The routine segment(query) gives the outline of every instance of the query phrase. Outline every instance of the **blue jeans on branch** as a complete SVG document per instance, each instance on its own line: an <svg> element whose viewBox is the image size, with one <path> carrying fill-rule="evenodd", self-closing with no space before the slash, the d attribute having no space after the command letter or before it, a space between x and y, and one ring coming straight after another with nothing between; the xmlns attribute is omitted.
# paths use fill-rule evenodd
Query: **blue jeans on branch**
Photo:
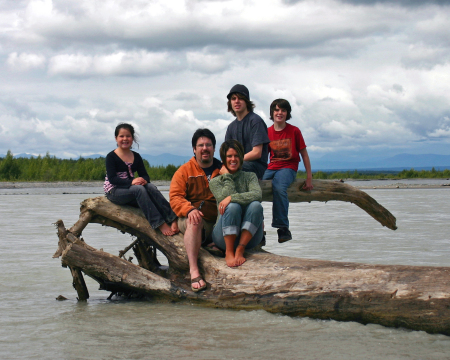
<svg viewBox="0 0 450 360"><path fill-rule="evenodd" d="M256 174L258 179L261 180L267 167L256 161L245 161L244 160L243 165L241 170L247 172L252 172Z"/></svg>
<svg viewBox="0 0 450 360"><path fill-rule="evenodd" d="M289 228L288 212L289 206L289 201L287 195L287 189L296 178L296 171L288 168L277 170L266 170L263 177L263 180L272 180L273 198L273 202L272 213L273 217L272 222L272 227L277 228L285 227Z"/></svg>
<svg viewBox="0 0 450 360"><path fill-rule="evenodd" d="M130 205L139 207L142 211L153 229L155 229L162 225L164 222L169 224L173 222L177 217L171 208L169 203L154 184L148 183L145 185L132 185L128 188L114 188L105 196L113 203L120 205Z"/></svg>
<svg viewBox="0 0 450 360"><path fill-rule="evenodd" d="M245 206L235 203L229 203L225 210L224 214L220 215L212 233L212 238L215 245L225 251L226 247L224 236L229 235L237 235L235 245L235 249L239 243L241 230L247 230L252 234L252 238L245 248L247 249L251 249L260 243L263 237L263 228L262 224L263 220L263 209L261 203L256 200Z"/></svg>

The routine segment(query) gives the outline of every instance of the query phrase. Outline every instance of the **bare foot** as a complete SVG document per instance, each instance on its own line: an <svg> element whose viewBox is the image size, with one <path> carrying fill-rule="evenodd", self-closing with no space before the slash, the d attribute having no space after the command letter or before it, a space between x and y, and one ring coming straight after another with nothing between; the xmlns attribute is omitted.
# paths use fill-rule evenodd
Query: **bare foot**
<svg viewBox="0 0 450 360"><path fill-rule="evenodd" d="M243 255L245 250L245 246L243 246L239 245L236 249L235 256L235 266L239 266L243 264L246 260Z"/></svg>
<svg viewBox="0 0 450 360"><path fill-rule="evenodd" d="M171 225L171 229L174 233L175 234L179 233L180 231L177 223L177 219L173 221Z"/></svg>
<svg viewBox="0 0 450 360"><path fill-rule="evenodd" d="M231 267L235 267L236 266L235 261L235 254L231 252L226 252L225 258L227 266Z"/></svg>
<svg viewBox="0 0 450 360"><path fill-rule="evenodd" d="M164 223L157 228L166 236L171 236L175 234L175 233L168 224Z"/></svg>

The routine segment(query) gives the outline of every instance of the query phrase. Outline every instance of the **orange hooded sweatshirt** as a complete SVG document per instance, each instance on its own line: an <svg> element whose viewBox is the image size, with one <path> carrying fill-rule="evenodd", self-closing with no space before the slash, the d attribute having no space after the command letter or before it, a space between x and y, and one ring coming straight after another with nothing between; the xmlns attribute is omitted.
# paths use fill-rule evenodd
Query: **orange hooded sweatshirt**
<svg viewBox="0 0 450 360"><path fill-rule="evenodd" d="M184 164L177 170L172 178L169 192L170 204L172 209L178 217L187 217L188 213L192 210L199 207L202 201L204 201L201 210L206 221L211 222L215 222L217 217L217 208L216 201L210 190L208 180L205 173L198 163L194 155L188 162ZM221 165L220 161L214 158L213 162L219 167L213 171L211 179L219 175Z"/></svg>

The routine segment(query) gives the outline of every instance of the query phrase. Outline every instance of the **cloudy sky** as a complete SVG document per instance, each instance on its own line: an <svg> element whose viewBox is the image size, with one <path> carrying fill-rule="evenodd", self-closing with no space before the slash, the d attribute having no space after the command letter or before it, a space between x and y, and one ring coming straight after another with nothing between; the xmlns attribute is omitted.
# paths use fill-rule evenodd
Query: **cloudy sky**
<svg viewBox="0 0 450 360"><path fill-rule="evenodd" d="M50 0L0 0L0 154L25 152L70 157L97 153L104 154L115 148L113 132L118 122L132 122L140 135L140 153L157 155L166 152L179 155L189 155L191 134L199 127L210 127L221 144L227 126L233 118L226 110L226 94L235 83L246 84L256 107L255 111L270 125L269 106L273 99L282 97L290 101L293 108L292 123L302 130L312 159L324 156L360 159L404 153L430 153L450 155L450 1L302 0Z"/></svg>

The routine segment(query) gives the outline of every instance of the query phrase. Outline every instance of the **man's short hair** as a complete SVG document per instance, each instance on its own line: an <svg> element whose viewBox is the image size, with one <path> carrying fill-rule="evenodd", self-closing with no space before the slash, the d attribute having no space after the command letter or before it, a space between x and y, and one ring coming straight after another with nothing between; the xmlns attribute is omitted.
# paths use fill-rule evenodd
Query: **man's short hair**
<svg viewBox="0 0 450 360"><path fill-rule="evenodd" d="M248 98L243 95L239 93L234 93L230 95L230 98L227 103L228 109L227 111L232 113L235 117L236 115L236 114L231 105L231 98L234 94L235 95L240 99L242 99L245 101L247 109L250 112L252 112L255 107L254 103L248 99Z"/></svg>
<svg viewBox="0 0 450 360"><path fill-rule="evenodd" d="M216 140L214 135L209 129L205 128L198 128L193 135L192 140L192 147L195 148L197 144L198 139L201 137L205 137L211 140L212 143L214 148L215 148L216 144Z"/></svg>
<svg viewBox="0 0 450 360"><path fill-rule="evenodd" d="M270 118L273 122L273 113L275 110L277 105L280 109L283 109L287 111L286 121L287 119L288 121L291 117L291 106L289 102L287 100L283 99L275 99L270 106Z"/></svg>

